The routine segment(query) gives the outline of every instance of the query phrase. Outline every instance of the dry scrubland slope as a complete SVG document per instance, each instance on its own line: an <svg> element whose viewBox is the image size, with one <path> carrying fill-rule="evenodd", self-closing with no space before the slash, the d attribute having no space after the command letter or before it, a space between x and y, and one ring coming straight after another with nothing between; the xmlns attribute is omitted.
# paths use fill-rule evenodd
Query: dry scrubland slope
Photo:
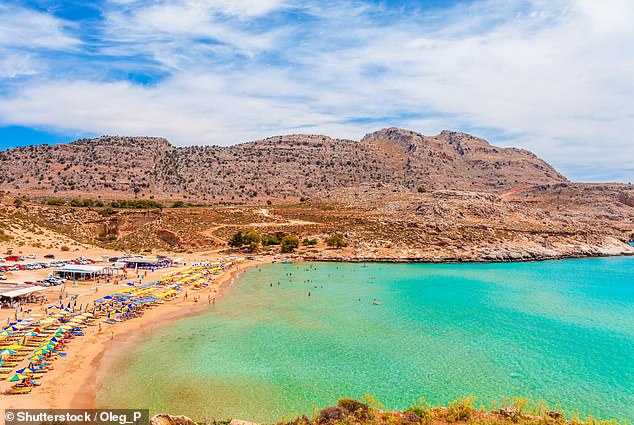
<svg viewBox="0 0 634 425"><path fill-rule="evenodd" d="M136 211L119 209L114 215L103 216L98 208L57 207L29 204L15 207L7 196L0 212L0 222L12 224L3 228L14 244L29 244L19 229L36 225L80 242L124 249L220 250L233 232L251 228L267 233L292 233L321 240L330 233L342 233L350 244L345 250L302 250L305 255L323 259L420 259L434 261L501 261L634 253L626 240L634 238L634 187L622 184L574 184L529 151L510 148L499 148L468 134L445 131L436 136L425 136L406 130L390 128L369 134L359 142L307 135L280 136L230 147L173 147L164 139L140 137L105 137L62 145L16 148L0 153L0 183L12 196L116 199L125 198L186 199L191 202L235 202L230 206ZM309 202L297 202L300 197L308 198Z"/></svg>

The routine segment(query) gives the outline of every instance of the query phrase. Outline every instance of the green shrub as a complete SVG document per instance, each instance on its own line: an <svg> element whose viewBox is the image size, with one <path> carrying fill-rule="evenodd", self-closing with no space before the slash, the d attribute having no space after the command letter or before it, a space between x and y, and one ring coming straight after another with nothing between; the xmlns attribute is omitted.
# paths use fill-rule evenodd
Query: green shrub
<svg viewBox="0 0 634 425"><path fill-rule="evenodd" d="M317 244L318 243L317 239L304 239L302 242L303 245L306 246L313 246Z"/></svg>
<svg viewBox="0 0 634 425"><path fill-rule="evenodd" d="M279 245L280 243L280 239L274 236L265 234L263 236L262 234L262 239L261 243L264 245Z"/></svg>
<svg viewBox="0 0 634 425"><path fill-rule="evenodd" d="M117 212L111 207L106 207L99 211L99 213L100 215L105 216L109 216L114 214Z"/></svg>
<svg viewBox="0 0 634 425"><path fill-rule="evenodd" d="M62 245L60 249L65 252L70 251L70 247L69 247L65 245Z"/></svg>
<svg viewBox="0 0 634 425"><path fill-rule="evenodd" d="M238 232L232 236L228 242L229 246L236 248L242 246L244 243L244 237L242 233L243 232Z"/></svg>
<svg viewBox="0 0 634 425"><path fill-rule="evenodd" d="M281 252L286 253L290 253L292 252L299 247L299 242L300 242L298 237L293 235L287 235L282 238L280 245L281 243Z"/></svg>
<svg viewBox="0 0 634 425"><path fill-rule="evenodd" d="M431 404L427 402L424 398L420 398L417 404L407 409L406 411L414 414L420 418L420 422L424 424L429 424L433 421L434 416Z"/></svg>
<svg viewBox="0 0 634 425"><path fill-rule="evenodd" d="M476 397L467 397L449 403L447 410L445 412L445 416L448 422L452 422L461 421L469 419L475 410L474 404L476 400Z"/></svg>
<svg viewBox="0 0 634 425"><path fill-rule="evenodd" d="M332 235L326 239L326 244L331 247L338 248L338 249L347 246L347 244L343 237L339 235Z"/></svg>
<svg viewBox="0 0 634 425"><path fill-rule="evenodd" d="M252 244L259 245L262 239L261 235L256 231L254 230L249 230L244 234L243 239L243 243L246 244Z"/></svg>

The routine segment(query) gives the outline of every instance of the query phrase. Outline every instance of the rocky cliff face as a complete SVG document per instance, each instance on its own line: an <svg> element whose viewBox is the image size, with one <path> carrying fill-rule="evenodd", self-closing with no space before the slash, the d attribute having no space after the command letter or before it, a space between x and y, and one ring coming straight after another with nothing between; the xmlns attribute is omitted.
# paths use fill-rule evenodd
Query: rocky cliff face
<svg viewBox="0 0 634 425"><path fill-rule="evenodd" d="M80 140L66 145L22 147L0 152L0 185L13 194L26 196L103 198L108 199L141 197L165 200L184 199L210 203L221 201L260 203L265 199L291 200L320 197L334 189L370 183L395 184L402 192L414 191L418 188L500 192L519 185L553 184L568 181L546 163L528 151L495 147L483 140L463 133L445 131L436 136L424 136L408 130L388 128L367 135L359 142L316 135L294 135L278 136L228 147L200 146L175 148L162 138L106 136L89 140Z"/></svg>

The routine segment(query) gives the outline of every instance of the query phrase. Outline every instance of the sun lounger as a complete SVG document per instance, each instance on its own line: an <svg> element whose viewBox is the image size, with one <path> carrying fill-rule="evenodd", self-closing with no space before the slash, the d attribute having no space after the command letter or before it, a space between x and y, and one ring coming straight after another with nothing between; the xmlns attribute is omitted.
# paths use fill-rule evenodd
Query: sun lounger
<svg viewBox="0 0 634 425"><path fill-rule="evenodd" d="M32 387L21 387L16 388L12 388L10 392L10 394L15 395L23 394L27 394L31 392L32 391Z"/></svg>

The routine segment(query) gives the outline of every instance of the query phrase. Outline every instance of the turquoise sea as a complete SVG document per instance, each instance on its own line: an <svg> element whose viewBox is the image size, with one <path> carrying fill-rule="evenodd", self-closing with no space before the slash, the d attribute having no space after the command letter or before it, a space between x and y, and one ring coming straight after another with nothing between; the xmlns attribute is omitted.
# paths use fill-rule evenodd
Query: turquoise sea
<svg viewBox="0 0 634 425"><path fill-rule="evenodd" d="M150 408L151 412L183 413L201 421L205 417L271 421L334 404L338 398L373 394L387 409L406 408L422 397L435 404L474 394L482 405L513 395L544 401L586 415L634 419L634 257L520 263L435 265L423 264L367 264L307 263L265 266L246 271L217 305L144 337L117 362L96 399L99 407Z"/></svg>

